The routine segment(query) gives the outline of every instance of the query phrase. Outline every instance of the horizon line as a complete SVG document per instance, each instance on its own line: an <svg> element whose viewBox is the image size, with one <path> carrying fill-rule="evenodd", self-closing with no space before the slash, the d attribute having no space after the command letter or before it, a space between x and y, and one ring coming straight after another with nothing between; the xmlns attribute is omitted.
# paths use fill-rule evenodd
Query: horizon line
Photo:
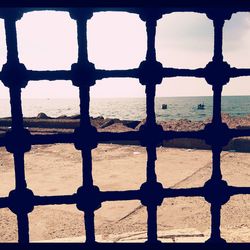
<svg viewBox="0 0 250 250"><path fill-rule="evenodd" d="M111 97L112 96L108 97L90 97L90 99L121 99L142 98L146 98L146 96L133 96L135 97L127 96L115 96ZM22 97L22 99L33 99L31 100L40 99L49 99L47 100L54 99L79 99L79 97ZM155 96L155 98L177 98L194 97L213 97L213 95L196 95L194 96ZM250 96L250 94L246 95L242 95L238 94L240 95L222 95L222 97L245 97ZM10 98L8 97L0 97L0 100L7 100Z"/></svg>

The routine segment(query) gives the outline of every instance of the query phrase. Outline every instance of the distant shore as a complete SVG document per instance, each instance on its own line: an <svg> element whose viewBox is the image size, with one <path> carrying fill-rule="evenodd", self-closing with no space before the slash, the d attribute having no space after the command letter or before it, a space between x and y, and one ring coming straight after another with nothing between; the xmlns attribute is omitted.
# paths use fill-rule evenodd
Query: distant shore
<svg viewBox="0 0 250 250"><path fill-rule="evenodd" d="M41 134L64 133L72 133L77 126L78 128L80 121L80 115L68 116L62 116L55 118L49 117L44 113L39 113L36 117L24 118L24 126L29 128L30 132L33 134ZM119 132L138 131L140 126L145 122L145 119L141 121L135 120L122 120L114 118L105 118L101 116L96 117L91 117L91 124L96 127L99 132ZM168 120L157 122L162 126L165 131L171 130L178 131L193 131L202 130L207 123L211 122L211 119L206 119L203 121L193 121L186 119L180 119L178 120L170 119ZM182 138L163 142L163 146L182 148L186 148L209 149L209 147L204 141L196 139L191 139ZM231 128L245 129L250 128L250 115L242 117L231 116L228 114L222 114L222 121L226 123ZM232 150L242 152L250 152L250 140L247 136L243 138L234 138L225 148L225 150ZM0 118L0 134L4 134L11 126L11 118ZM136 145L140 143L128 141L126 142L114 142L112 143L125 144L131 144Z"/></svg>

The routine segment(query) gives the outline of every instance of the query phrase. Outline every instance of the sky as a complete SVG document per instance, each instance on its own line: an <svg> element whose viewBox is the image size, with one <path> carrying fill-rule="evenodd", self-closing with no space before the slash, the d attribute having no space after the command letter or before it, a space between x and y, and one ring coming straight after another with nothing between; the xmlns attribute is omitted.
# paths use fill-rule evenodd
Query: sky
<svg viewBox="0 0 250 250"><path fill-rule="evenodd" d="M17 33L19 57L21 63L24 63L27 69L36 70L69 70L72 63L77 62L77 43L76 22L72 20L67 12L51 11L36 11L24 14L23 18L17 22ZM121 12L101 12L95 14L88 22L88 49L89 61L95 64L96 69L122 69L137 68L141 61L145 60L146 50L146 32L145 23L139 19L138 15ZM212 21L202 14L192 13L173 13L164 16L157 24L156 41L156 48L157 60L161 62L164 67L189 68L195 68L204 67L213 57L213 30ZM250 67L250 13L237 13L232 16L231 20L225 22L223 47L224 59L233 67L245 68ZM91 97L95 98L118 97L145 97L145 87L141 86L137 79L128 79L117 78L97 81L95 86L91 87ZM157 85L157 96L201 96L212 95L211 87L202 79L177 77L164 79L161 85ZM23 98L78 98L78 88L74 87L70 81L30 81L28 85L22 92ZM223 90L223 95L250 95L250 77L233 78ZM6 61L6 50L4 26L3 20L0 18L0 68ZM8 98L8 89L0 83L0 98Z"/></svg>

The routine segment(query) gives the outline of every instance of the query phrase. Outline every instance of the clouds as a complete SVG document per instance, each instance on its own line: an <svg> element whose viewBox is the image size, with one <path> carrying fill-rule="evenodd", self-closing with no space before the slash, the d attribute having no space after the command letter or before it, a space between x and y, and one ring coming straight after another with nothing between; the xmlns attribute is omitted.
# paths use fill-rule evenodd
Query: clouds
<svg viewBox="0 0 250 250"><path fill-rule="evenodd" d="M164 15L162 19L158 21L157 32L156 44L157 52L157 59L162 62L164 66L168 67L187 68L194 68L203 67L211 60L213 51L213 31L212 22L207 19L206 15L202 14L192 13L173 13L166 15Z"/></svg>
<svg viewBox="0 0 250 250"><path fill-rule="evenodd" d="M235 67L244 68L250 68L250 13L237 13L232 16L231 20L225 23L224 34L223 49L224 55L224 59L229 62L231 66Z"/></svg>
<svg viewBox="0 0 250 250"><path fill-rule="evenodd" d="M191 13L193 12L183 13L178 12L164 15L162 19L158 21L157 33L159 42L158 40L159 45L171 46L178 45L180 49L187 49L194 48L200 50L204 50L211 41L213 35L212 22L207 18L205 14ZM200 41L198 43L194 41Z"/></svg>
<svg viewBox="0 0 250 250"><path fill-rule="evenodd" d="M242 49L249 44L249 41L246 36L248 32L249 34L250 28L250 13L246 12L239 12L241 13L237 13L233 14L230 20L225 21L224 30L224 50L240 50Z"/></svg>
<svg viewBox="0 0 250 250"><path fill-rule="evenodd" d="M42 11L44 12L34 12L24 15L23 19L17 23L18 33L18 47L20 60L25 63L28 69L45 70L70 69L71 64L77 61L77 46L76 25L66 12ZM90 61L96 64L96 68L111 69L125 69L138 67L140 62L145 59L146 51L146 27L136 14L107 12L105 13L96 13L88 24L88 48ZM188 68L196 68L203 67L212 60L213 52L213 23L204 14L190 13L172 13L164 16L158 21L156 37L156 48L157 58L165 67ZM250 13L238 13L233 15L231 20L225 22L223 48L225 60L235 67L250 67ZM144 96L144 90L137 80L129 79L106 79L94 86L91 93L93 97ZM198 95L204 95L211 94L211 89L202 79L188 78L176 78L174 79L166 79L162 85L157 87L159 96ZM51 98L55 96L63 98L68 97L77 98L77 89L71 88L71 82L51 84L43 82L42 87L37 83L30 83L28 89L24 91L24 97L47 97ZM249 77L234 80L225 89L224 94L250 94L250 84L248 84ZM0 23L0 65L6 62L6 47L4 39L4 32L3 19ZM7 89L0 85L0 97L7 97Z"/></svg>

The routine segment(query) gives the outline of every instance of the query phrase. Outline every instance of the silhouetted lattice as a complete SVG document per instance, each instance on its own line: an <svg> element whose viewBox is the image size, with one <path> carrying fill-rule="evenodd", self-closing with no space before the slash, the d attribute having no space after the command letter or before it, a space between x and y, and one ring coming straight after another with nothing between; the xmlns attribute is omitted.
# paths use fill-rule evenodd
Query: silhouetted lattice
<svg viewBox="0 0 250 250"><path fill-rule="evenodd" d="M233 137L250 136L250 130L244 130L230 129L221 119L221 94L223 86L229 82L231 77L250 76L250 69L242 69L232 68L228 63L223 61L222 46L224 21L229 20L234 12L250 10L248 5L237 6L235 1L230 1L231 5L224 9L214 3L211 9L207 3L190 6L179 0L176 5L172 2L159 8L145 8L141 6L132 8L124 7L115 10L116 4L104 1L105 10L126 11L137 14L145 23L147 31L147 52L145 61L141 62L139 68L126 70L108 70L95 69L95 65L88 61L87 40L87 20L91 18L93 13L103 10L103 8L49 8L51 9L69 11L70 17L76 21L78 44L78 62L72 65L71 70L49 71L35 71L27 70L24 65L19 62L17 46L16 21L21 18L24 12L35 10L35 8L1 8L0 17L4 19L5 25L7 49L7 63L3 66L0 77L5 86L9 88L10 92L12 123L11 129L0 141L0 146L5 146L8 152L13 153L15 168L15 189L6 197L0 198L0 208L9 207L12 212L16 214L18 223L18 235L20 244L29 242L29 230L28 213L32 212L34 206L60 204L76 204L77 208L84 212L86 235L86 243L95 243L94 212L106 201L131 200L140 200L143 205L147 207L148 215L147 225L148 231L148 243L159 243L157 236L157 207L162 204L163 199L182 196L189 197L204 197L211 205L211 235L208 242L225 242L220 236L220 216L221 206L227 202L233 195L250 193L250 187L238 187L228 186L226 181L222 180L220 165L220 156L222 149ZM155 38L157 22L163 15L176 11L191 11L205 14L213 21L214 29L214 56L205 68L188 69L164 68L161 63L156 61L155 48ZM60 80L71 80L75 86L79 87L80 107L80 125L73 134L32 135L23 125L23 121L21 97L21 88L25 88L29 80ZM178 76L205 78L208 84L212 85L213 91L213 118L211 123L206 125L204 130L187 132L169 131L164 131L162 127L156 123L154 102L156 85L161 83L163 78L175 77ZM90 87L94 85L96 80L111 77L126 77L137 78L141 84L145 85L146 95L146 123L136 132L125 132L121 133L99 132L91 125L89 115ZM57 196L43 197L35 195L27 187L25 179L25 173L24 154L30 150L32 145L53 143L74 143L76 149L82 152L82 162L83 184L74 194ZM156 149L165 140L169 140L175 138L197 138L205 140L211 147L213 155L212 177L203 187L182 189L163 188L162 184L158 182L155 171ZM142 146L146 147L147 153L147 181L141 185L140 190L115 191L102 192L93 182L91 150L97 147L98 143L111 141L140 140Z"/></svg>

